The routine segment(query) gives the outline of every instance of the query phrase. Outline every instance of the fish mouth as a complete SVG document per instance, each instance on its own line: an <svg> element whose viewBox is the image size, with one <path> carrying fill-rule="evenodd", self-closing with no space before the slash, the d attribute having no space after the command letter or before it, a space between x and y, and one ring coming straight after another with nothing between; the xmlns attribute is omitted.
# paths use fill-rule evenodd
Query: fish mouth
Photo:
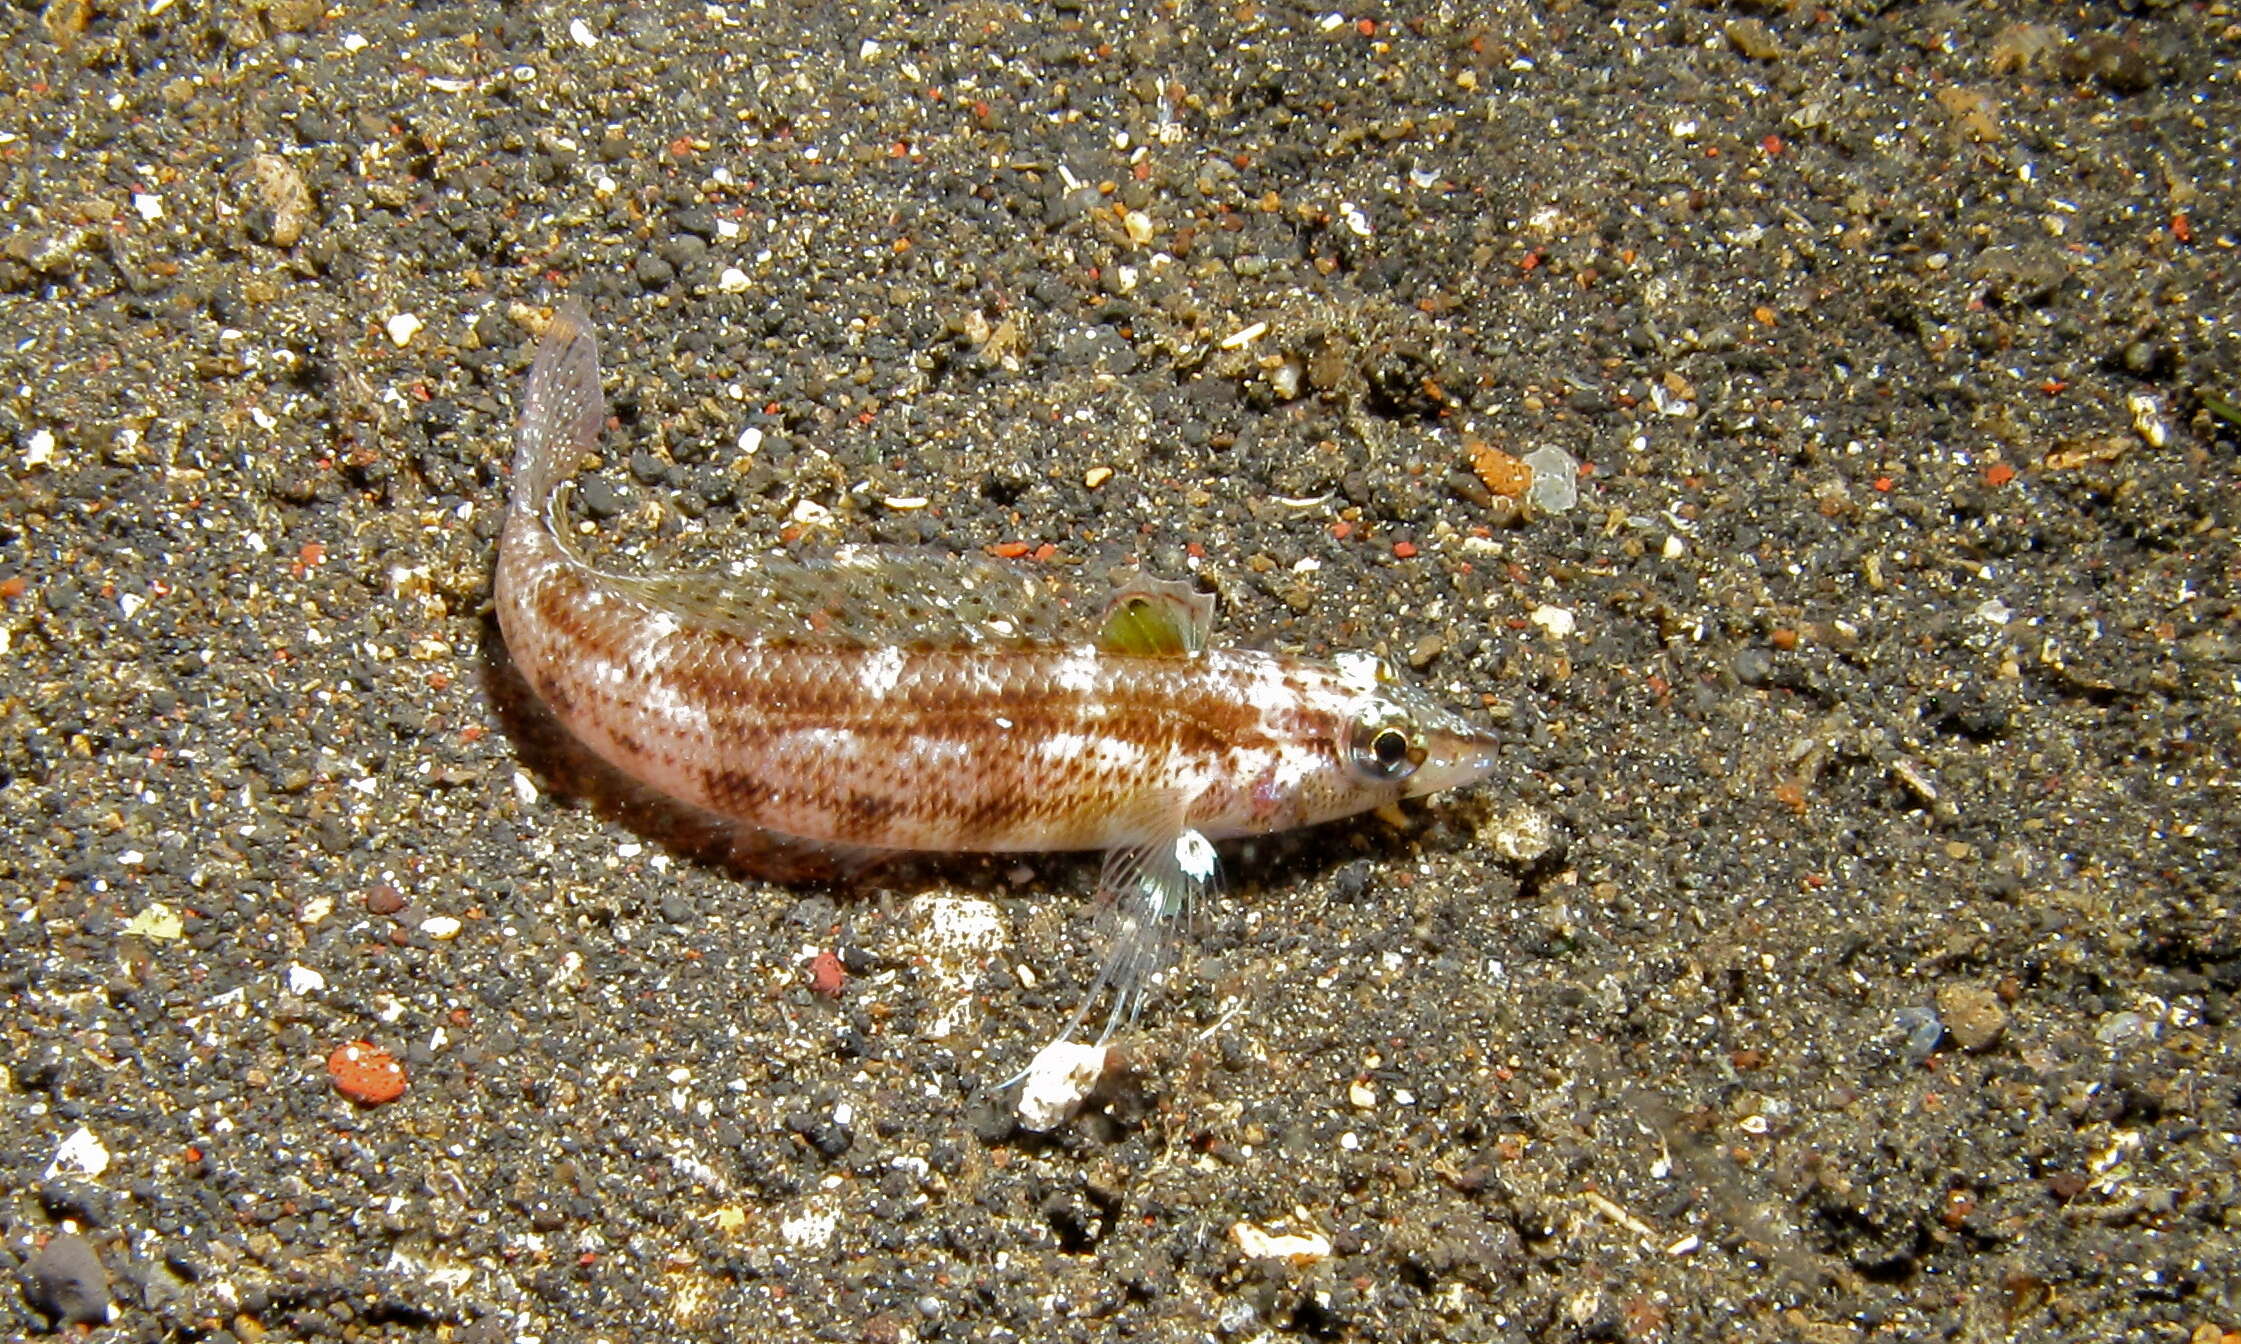
<svg viewBox="0 0 2241 1344"><path fill-rule="evenodd" d="M1499 763L1501 739L1493 730L1465 725L1442 732L1426 762L1408 782L1411 795L1420 795L1462 787L1479 782L1493 773Z"/></svg>
<svg viewBox="0 0 2241 1344"><path fill-rule="evenodd" d="M1474 779L1483 778L1494 770L1498 763L1501 740L1494 730L1482 728L1473 730L1458 743L1459 765Z"/></svg>

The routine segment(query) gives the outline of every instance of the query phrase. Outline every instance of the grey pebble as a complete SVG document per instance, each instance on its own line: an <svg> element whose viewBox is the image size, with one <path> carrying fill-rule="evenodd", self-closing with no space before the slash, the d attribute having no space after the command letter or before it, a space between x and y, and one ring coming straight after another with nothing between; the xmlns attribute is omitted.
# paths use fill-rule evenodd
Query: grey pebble
<svg viewBox="0 0 2241 1344"><path fill-rule="evenodd" d="M65 1233L54 1237L25 1264L21 1276L26 1302L57 1325L98 1324L108 1320L110 1307L109 1277L91 1243L77 1234Z"/></svg>
<svg viewBox="0 0 2241 1344"><path fill-rule="evenodd" d="M580 483L576 493L585 511L595 519L609 519L622 512L627 506L621 491L611 483L598 477L589 477Z"/></svg>

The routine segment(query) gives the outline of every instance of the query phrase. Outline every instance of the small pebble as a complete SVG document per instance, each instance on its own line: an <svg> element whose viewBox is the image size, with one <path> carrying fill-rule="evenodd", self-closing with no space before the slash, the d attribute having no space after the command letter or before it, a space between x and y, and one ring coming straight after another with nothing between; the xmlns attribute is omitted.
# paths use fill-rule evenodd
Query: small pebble
<svg viewBox="0 0 2241 1344"><path fill-rule="evenodd" d="M56 1325L99 1325L109 1320L111 1304L108 1275L92 1245L82 1236L66 1233L54 1236L22 1266L21 1277L26 1302Z"/></svg>
<svg viewBox="0 0 2241 1344"><path fill-rule="evenodd" d="M140 911L123 929L127 934L158 941L176 941L184 936L183 918L175 909L161 902L154 902Z"/></svg>
<svg viewBox="0 0 2241 1344"><path fill-rule="evenodd" d="M25 469L56 466L56 439L51 431L42 428L33 432L26 440L23 461Z"/></svg>
<svg viewBox="0 0 2241 1344"><path fill-rule="evenodd" d="M1920 1066L1935 1053L1944 1035L1945 1029L1936 1012L1928 1008L1910 1007L1898 1011L1894 1016L1895 1022L1906 1038L1905 1059L1910 1066Z"/></svg>
<svg viewBox="0 0 2241 1344"><path fill-rule="evenodd" d="M1980 1052L1992 1046L2004 1031L2008 1015L1997 994L1988 989L1972 985L1951 984L1940 988L1936 996L1938 1014L1957 1045L1969 1052Z"/></svg>
<svg viewBox="0 0 2241 1344"><path fill-rule="evenodd" d="M1536 864L1558 846L1560 838L1554 820L1546 813L1534 808L1521 806L1496 814L1480 830L1481 837L1503 858L1515 864L1527 865Z"/></svg>
<svg viewBox="0 0 2241 1344"><path fill-rule="evenodd" d="M1522 462L1532 473L1532 483L1527 498L1532 507L1546 514L1562 514L1576 506L1578 499L1578 462L1560 448L1546 447L1526 455Z"/></svg>
<svg viewBox="0 0 2241 1344"><path fill-rule="evenodd" d="M82 1176L90 1179L100 1177L107 1169L112 1157L99 1137L82 1124L62 1140L45 1172L46 1178L50 1180L58 1176Z"/></svg>
<svg viewBox="0 0 2241 1344"><path fill-rule="evenodd" d="M2122 1011L2102 1017L2095 1034L2099 1043L2118 1049L2127 1049L2153 1040L2155 1033L2154 1021L2144 1015L2133 1011Z"/></svg>
<svg viewBox="0 0 2241 1344"><path fill-rule="evenodd" d="M339 1047L328 1057L327 1068L338 1091L354 1102L367 1106L384 1104L400 1097L406 1089L406 1074L401 1062L369 1042L359 1041Z"/></svg>
<svg viewBox="0 0 2241 1344"><path fill-rule="evenodd" d="M1531 622L1545 631L1551 638L1564 639L1576 631L1576 618L1570 610L1545 604L1535 608L1530 615Z"/></svg>
<svg viewBox="0 0 2241 1344"><path fill-rule="evenodd" d="M825 997L838 997L845 984L846 970L839 956L830 950L820 950L809 962L809 988L815 993Z"/></svg>
<svg viewBox="0 0 2241 1344"><path fill-rule="evenodd" d="M1330 1239L1319 1232L1303 1234L1272 1233L1250 1223L1238 1222L1231 1227L1231 1235L1246 1256L1258 1259L1272 1259L1285 1261L1297 1268L1303 1268L1329 1258L1334 1253Z"/></svg>
<svg viewBox="0 0 2241 1344"><path fill-rule="evenodd" d="M597 477L591 477L578 482L576 489L577 500L592 518L602 520L612 518L628 507L623 495L612 483Z"/></svg>
<svg viewBox="0 0 2241 1344"><path fill-rule="evenodd" d="M1727 22L1724 32L1731 46L1739 53L1753 60L1771 62L1783 56L1783 48L1769 27L1761 20L1753 17Z"/></svg>

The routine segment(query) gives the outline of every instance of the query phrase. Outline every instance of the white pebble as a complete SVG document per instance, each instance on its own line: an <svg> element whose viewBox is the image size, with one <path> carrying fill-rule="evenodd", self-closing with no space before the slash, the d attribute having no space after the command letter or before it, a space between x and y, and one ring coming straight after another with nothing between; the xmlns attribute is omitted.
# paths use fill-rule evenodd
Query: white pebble
<svg viewBox="0 0 2241 1344"><path fill-rule="evenodd" d="M110 1163L110 1154L98 1138L86 1127L80 1126L62 1141L45 1173L45 1179L52 1179L60 1175L80 1175L90 1178L99 1178Z"/></svg>
<svg viewBox="0 0 2241 1344"><path fill-rule="evenodd" d="M1532 623L1542 628L1553 638L1562 639L1570 636L1576 630L1576 618L1570 610L1545 604L1535 608L1530 617Z"/></svg>
<svg viewBox="0 0 2241 1344"><path fill-rule="evenodd" d="M1057 1040L1043 1047L1028 1068L1016 1112L1023 1127L1036 1132L1047 1132L1073 1116L1104 1073L1108 1057L1107 1048Z"/></svg>
<svg viewBox="0 0 2241 1344"><path fill-rule="evenodd" d="M408 346L424 325L416 315L408 312L394 315L385 320L385 327L390 338L397 347Z"/></svg>
<svg viewBox="0 0 2241 1344"><path fill-rule="evenodd" d="M1256 322L1221 339L1218 344L1221 349L1238 349L1250 344L1268 331L1270 325L1265 322Z"/></svg>

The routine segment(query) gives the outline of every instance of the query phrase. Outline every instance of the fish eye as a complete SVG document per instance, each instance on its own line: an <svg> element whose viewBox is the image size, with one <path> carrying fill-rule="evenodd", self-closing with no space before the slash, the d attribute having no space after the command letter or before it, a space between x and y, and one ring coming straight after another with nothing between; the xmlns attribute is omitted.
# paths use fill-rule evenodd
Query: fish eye
<svg viewBox="0 0 2241 1344"><path fill-rule="evenodd" d="M1355 724L1349 743L1350 763L1354 769L1372 780L1390 782L1407 778L1425 758L1425 750L1400 727L1373 719L1363 719Z"/></svg>

